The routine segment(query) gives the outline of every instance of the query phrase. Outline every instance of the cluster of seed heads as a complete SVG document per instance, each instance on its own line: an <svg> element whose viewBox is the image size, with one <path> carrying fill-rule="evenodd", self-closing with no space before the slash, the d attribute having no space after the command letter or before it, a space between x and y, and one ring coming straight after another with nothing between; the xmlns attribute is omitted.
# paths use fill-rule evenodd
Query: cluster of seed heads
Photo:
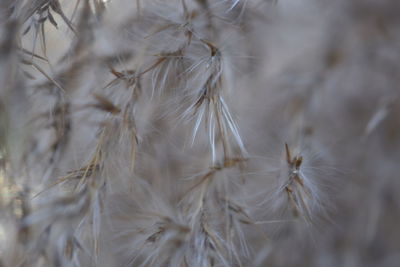
<svg viewBox="0 0 400 267"><path fill-rule="evenodd" d="M343 63L341 48L333 45L322 52L327 54L311 82L290 91L283 102L278 99L287 91L267 89L264 93L251 88L260 86L268 69L263 58L273 61L276 57L259 52L270 39L263 40L258 34L271 26L278 10L275 1L261 0L125 0L72 0L4 0L0 6L0 266L180 266L264 266L269 262L279 262L280 248L285 241L307 235L320 222L330 218L323 187L330 182L318 175L323 166L316 163L330 158L322 138L314 137L315 125L323 124L313 117L318 106L324 98L321 88ZM393 97L385 97L376 112L363 126L365 140L376 131L394 108L399 94L393 93ZM278 138L272 137L282 121L286 123ZM286 104L274 113L275 101Z"/></svg>

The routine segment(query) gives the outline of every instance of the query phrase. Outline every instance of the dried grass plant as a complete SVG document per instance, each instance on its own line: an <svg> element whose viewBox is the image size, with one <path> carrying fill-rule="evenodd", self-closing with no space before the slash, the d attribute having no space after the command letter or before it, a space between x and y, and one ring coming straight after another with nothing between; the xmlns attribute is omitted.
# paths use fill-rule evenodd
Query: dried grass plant
<svg viewBox="0 0 400 267"><path fill-rule="evenodd" d="M313 0L108 0L1 0L0 8L0 267L57 266L200 266L399 266L400 232L398 228L400 213L398 162L400 158L399 46L400 36L399 3L395 0L368 1L360 0L317 1Z"/></svg>

